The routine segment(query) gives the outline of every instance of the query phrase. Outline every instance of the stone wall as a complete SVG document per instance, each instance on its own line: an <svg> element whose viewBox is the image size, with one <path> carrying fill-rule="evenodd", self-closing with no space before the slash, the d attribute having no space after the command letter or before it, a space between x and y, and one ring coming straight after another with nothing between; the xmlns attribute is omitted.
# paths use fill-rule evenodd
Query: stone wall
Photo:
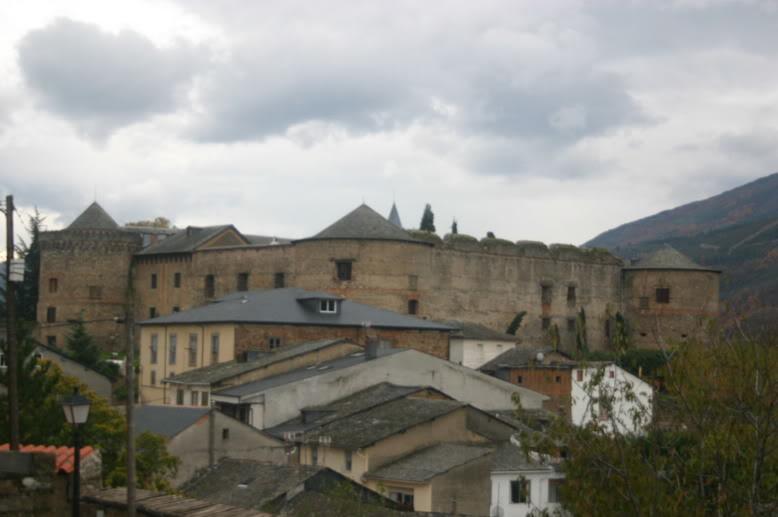
<svg viewBox="0 0 778 517"><path fill-rule="evenodd" d="M50 454L40 453L9 452L0 452L0 516L17 517L33 515L62 515L67 514L68 502L66 498L65 477L54 475L54 456Z"/></svg>

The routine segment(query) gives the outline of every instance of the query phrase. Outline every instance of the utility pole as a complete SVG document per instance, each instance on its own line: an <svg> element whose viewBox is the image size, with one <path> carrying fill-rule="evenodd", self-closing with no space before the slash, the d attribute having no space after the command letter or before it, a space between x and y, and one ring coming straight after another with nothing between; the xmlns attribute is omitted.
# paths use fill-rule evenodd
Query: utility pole
<svg viewBox="0 0 778 517"><path fill-rule="evenodd" d="M6 281L7 351L8 355L7 359L9 410L9 419L10 427L9 434L11 450L18 451L20 446L18 393L18 374L17 370L18 364L17 354L16 329L15 283L11 281L11 271L15 248L13 223L14 211L13 195L7 195L6 200L6 236L7 240L6 261Z"/></svg>
<svg viewBox="0 0 778 517"><path fill-rule="evenodd" d="M134 288L133 284L134 278L134 266L131 264L128 276L127 298L125 320L127 328L127 333L125 373L127 397L126 403L127 449L126 481L127 485L126 489L127 517L136 517L136 472L134 426L135 381L134 362Z"/></svg>

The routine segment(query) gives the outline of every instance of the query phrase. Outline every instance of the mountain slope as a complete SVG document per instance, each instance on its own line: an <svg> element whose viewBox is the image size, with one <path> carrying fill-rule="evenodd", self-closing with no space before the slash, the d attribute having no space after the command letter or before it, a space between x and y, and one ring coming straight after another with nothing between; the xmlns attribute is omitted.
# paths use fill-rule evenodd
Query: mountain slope
<svg viewBox="0 0 778 517"><path fill-rule="evenodd" d="M610 230L589 241L585 246L606 248L627 260L651 252L667 243L701 264L722 270L721 295L730 322L743 317L750 328L778 330L778 172L710 198L673 209Z"/></svg>

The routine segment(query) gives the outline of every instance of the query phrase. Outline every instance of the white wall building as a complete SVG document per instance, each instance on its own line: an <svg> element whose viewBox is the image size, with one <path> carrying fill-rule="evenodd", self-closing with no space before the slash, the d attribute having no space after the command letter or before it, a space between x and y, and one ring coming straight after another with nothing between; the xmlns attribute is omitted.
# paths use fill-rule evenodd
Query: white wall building
<svg viewBox="0 0 778 517"><path fill-rule="evenodd" d="M448 321L445 323L457 329L451 334L449 344L449 360L457 364L476 369L507 351L514 348L518 340L515 336L507 334L473 323L454 321Z"/></svg>

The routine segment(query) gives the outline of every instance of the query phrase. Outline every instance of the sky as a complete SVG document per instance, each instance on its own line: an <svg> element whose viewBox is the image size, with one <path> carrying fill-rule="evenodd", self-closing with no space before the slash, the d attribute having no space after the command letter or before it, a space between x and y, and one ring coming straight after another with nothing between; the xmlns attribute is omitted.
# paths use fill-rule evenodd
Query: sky
<svg viewBox="0 0 778 517"><path fill-rule="evenodd" d="M386 216L395 201L405 227L418 227L426 202L432 205L438 233L444 235L456 218L460 232L481 238L489 231L508 239L580 244L615 226L735 187L778 170L778 0L449 1L282 1L204 0L0 2L0 195L13 194L20 209L17 225L37 207L46 217L46 229L63 228L95 199L120 223L165 216L178 226L233 223L244 233L300 238L314 234L364 202Z"/></svg>

